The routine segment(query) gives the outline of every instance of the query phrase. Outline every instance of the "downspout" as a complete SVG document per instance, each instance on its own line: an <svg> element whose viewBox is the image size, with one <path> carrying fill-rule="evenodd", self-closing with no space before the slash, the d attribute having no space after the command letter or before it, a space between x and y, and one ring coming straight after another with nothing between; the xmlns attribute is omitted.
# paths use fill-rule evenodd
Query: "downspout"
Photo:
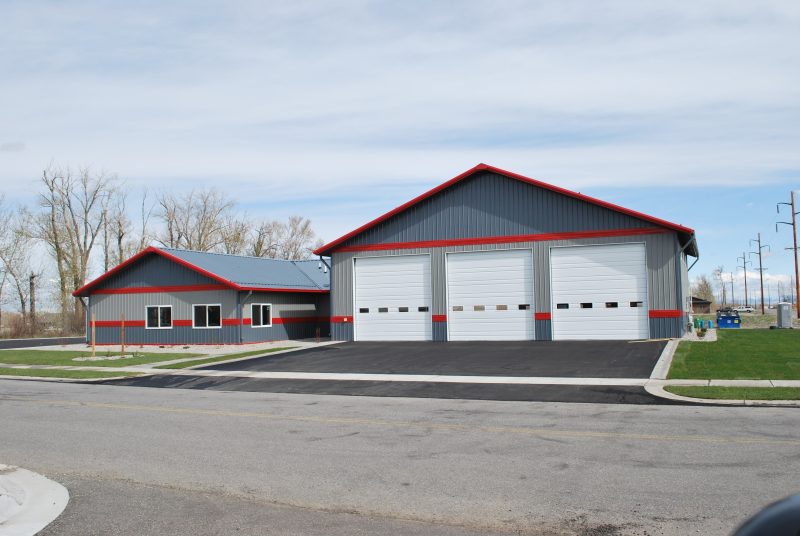
<svg viewBox="0 0 800 536"><path fill-rule="evenodd" d="M241 292L237 292L237 311L239 331L239 340L240 344L244 344L243 337L243 304L241 300ZM250 290L245 297L244 301L246 302L254 291Z"/></svg>
<svg viewBox="0 0 800 536"><path fill-rule="evenodd" d="M683 301L684 297L683 294L682 277L683 275L681 269L681 257L689 246L696 242L696 238L693 234L688 242L679 249L676 258L676 265L678 269L679 280L677 286L677 292L678 302L682 315L685 314L690 315L691 311L684 311L685 305ZM699 259L699 249L698 251L698 255L692 265L687 267L687 285L688 283L688 273L694 265ZM683 333L685 326L681 326L681 333ZM683 316L681 316L682 320Z"/></svg>
<svg viewBox="0 0 800 536"><path fill-rule="evenodd" d="M85 339L86 343L90 342L89 338L90 336L90 324L89 326L90 318L90 305L85 302L83 297L79 297L79 301L81 304L84 312L85 322ZM91 300L91 295L89 295L88 299Z"/></svg>

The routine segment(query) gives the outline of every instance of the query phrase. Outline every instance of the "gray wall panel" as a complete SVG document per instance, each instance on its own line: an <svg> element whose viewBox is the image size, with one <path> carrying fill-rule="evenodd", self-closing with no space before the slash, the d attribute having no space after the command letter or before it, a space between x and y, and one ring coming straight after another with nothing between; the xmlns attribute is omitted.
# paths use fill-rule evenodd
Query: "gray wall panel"
<svg viewBox="0 0 800 536"><path fill-rule="evenodd" d="M142 345L175 345L198 344L238 344L238 326L224 326L219 329L213 329L197 330L190 327L177 327L167 330L150 330L139 327L126 327L125 332L126 344L131 346ZM120 327L97 327L96 332L96 344L120 344L121 332Z"/></svg>
<svg viewBox="0 0 800 536"><path fill-rule="evenodd" d="M111 276L100 284L94 290L113 288L119 288L186 285L219 284L216 280L211 279L183 266L156 254L149 254L120 272Z"/></svg>
<svg viewBox="0 0 800 536"><path fill-rule="evenodd" d="M535 336L536 340L543 341L552 341L552 325L551 320L535 320Z"/></svg>
<svg viewBox="0 0 800 536"><path fill-rule="evenodd" d="M453 187L444 190L408 209L402 213L344 242L342 246L383 243L494 236L648 227L654 224L609 209L489 172L482 172L469 177Z"/></svg>
<svg viewBox="0 0 800 536"><path fill-rule="evenodd" d="M432 322L432 341L447 341L447 322Z"/></svg>

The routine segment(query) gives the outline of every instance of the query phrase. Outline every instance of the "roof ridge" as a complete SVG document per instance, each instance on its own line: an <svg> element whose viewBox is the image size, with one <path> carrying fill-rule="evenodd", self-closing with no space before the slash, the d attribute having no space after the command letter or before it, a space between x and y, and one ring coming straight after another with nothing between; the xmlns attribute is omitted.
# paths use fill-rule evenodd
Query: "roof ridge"
<svg viewBox="0 0 800 536"><path fill-rule="evenodd" d="M160 247L159 249L177 252L186 252L222 256L242 258L248 258L260 260L284 262L295 262L295 259L282 259L249 255L244 255L227 253L210 251L203 251L187 249ZM303 262L309 261L313 262L313 259L309 259L305 260L297 260Z"/></svg>

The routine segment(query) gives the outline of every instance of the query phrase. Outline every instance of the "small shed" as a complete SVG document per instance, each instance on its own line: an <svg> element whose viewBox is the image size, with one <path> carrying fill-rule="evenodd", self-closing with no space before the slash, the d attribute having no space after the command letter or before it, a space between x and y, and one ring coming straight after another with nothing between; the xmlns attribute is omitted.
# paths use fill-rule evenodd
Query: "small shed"
<svg viewBox="0 0 800 536"><path fill-rule="evenodd" d="M711 314L711 310L712 302L708 300L694 296L691 297L692 310L693 314Z"/></svg>

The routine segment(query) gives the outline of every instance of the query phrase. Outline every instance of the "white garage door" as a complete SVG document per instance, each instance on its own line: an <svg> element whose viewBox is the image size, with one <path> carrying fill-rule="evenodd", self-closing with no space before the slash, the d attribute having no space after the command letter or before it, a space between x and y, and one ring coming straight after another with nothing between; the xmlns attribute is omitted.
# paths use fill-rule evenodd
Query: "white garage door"
<svg viewBox="0 0 800 536"><path fill-rule="evenodd" d="M610 245L563 247L553 247L550 252L553 339L557 340L582 339L609 339L624 340L645 339L649 336L647 290L647 272L645 248L644 244L616 244Z"/></svg>
<svg viewBox="0 0 800 536"><path fill-rule="evenodd" d="M447 254L448 326L449 340L532 340L534 336L532 250L504 250L494 251Z"/></svg>
<svg viewBox="0 0 800 536"><path fill-rule="evenodd" d="M431 295L431 261L429 255L416 255L414 256L394 256L363 258L355 258L355 339L362 341L432 340Z"/></svg>

